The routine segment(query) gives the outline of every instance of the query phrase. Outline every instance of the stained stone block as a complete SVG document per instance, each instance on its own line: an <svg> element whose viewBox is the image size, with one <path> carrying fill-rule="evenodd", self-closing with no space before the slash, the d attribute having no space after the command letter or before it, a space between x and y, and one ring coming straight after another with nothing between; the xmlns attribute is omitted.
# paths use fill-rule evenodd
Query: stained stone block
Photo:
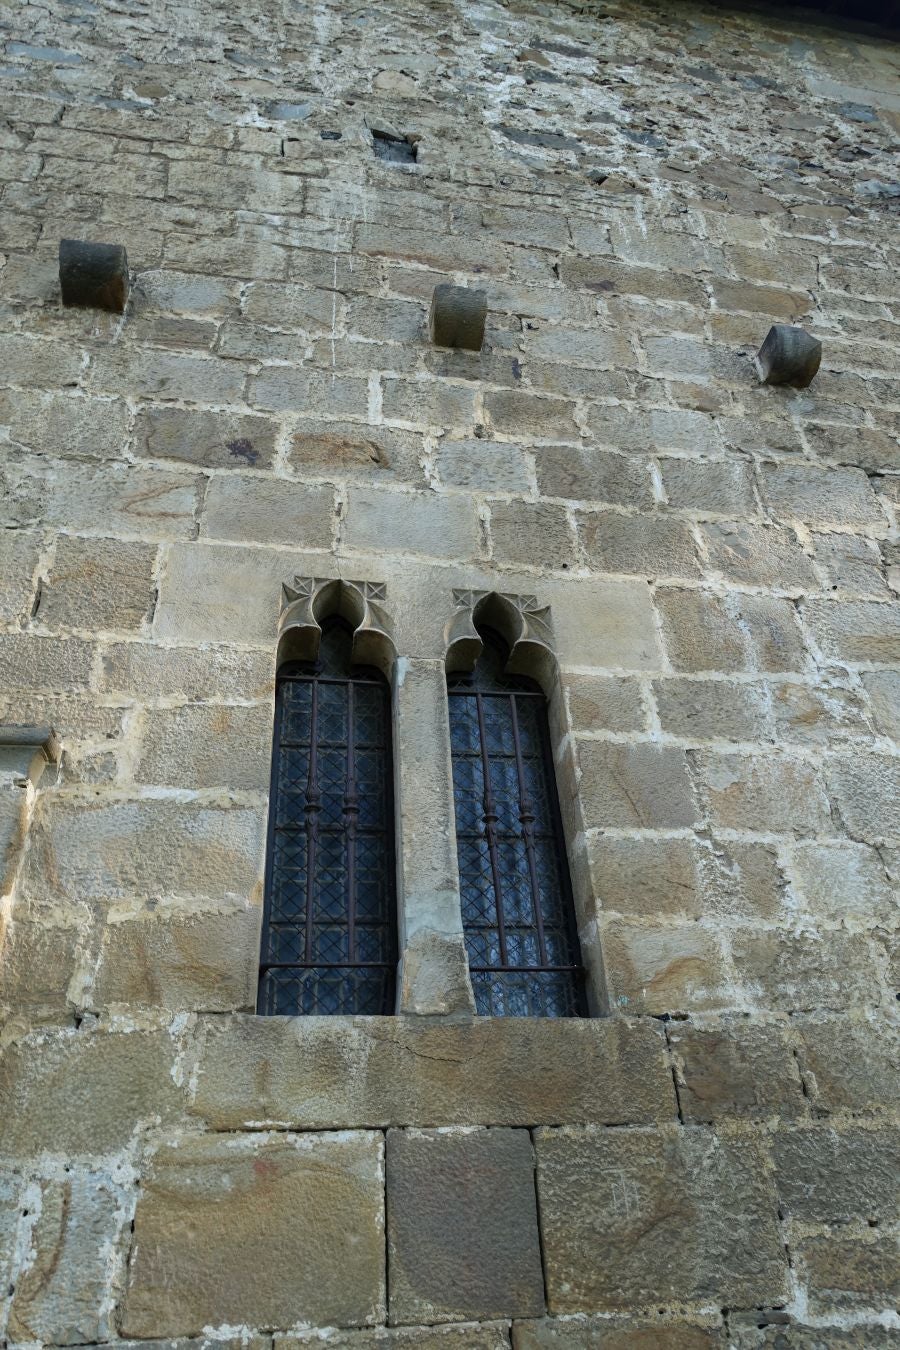
<svg viewBox="0 0 900 1350"><path fill-rule="evenodd" d="M533 1317L543 1312L544 1295L533 1174L532 1146L527 1130L492 1129L473 1132L389 1132L387 1146L387 1192L390 1318L394 1322L435 1322L513 1316Z"/></svg>
<svg viewBox="0 0 900 1350"><path fill-rule="evenodd" d="M785 324L776 324L771 327L756 357L761 383L805 387L809 385L819 369L822 353L822 344L801 328Z"/></svg>
<svg viewBox="0 0 900 1350"><path fill-rule="evenodd" d="M858 1219L880 1222L895 1222L900 1211L900 1141L895 1130L844 1130L839 1134L831 1128L785 1130L776 1137L773 1148L779 1203L786 1216L806 1222L841 1224Z"/></svg>
<svg viewBox="0 0 900 1350"><path fill-rule="evenodd" d="M483 343L487 305L486 292L441 283L434 290L429 317L429 328L432 341L439 346L460 348L479 352Z"/></svg>
<svg viewBox="0 0 900 1350"><path fill-rule="evenodd" d="M119 245L62 239L59 248L59 270L63 305L91 307L118 313L124 313L129 289L128 265L125 247Z"/></svg>
<svg viewBox="0 0 900 1350"><path fill-rule="evenodd" d="M513 1350L714 1350L727 1344L724 1332L714 1327L672 1321L599 1317L570 1317L516 1322L512 1328Z"/></svg>
<svg viewBox="0 0 900 1350"><path fill-rule="evenodd" d="M298 1323L359 1327L383 1319L384 1252L381 1136L367 1133L188 1137L159 1151L138 1199L129 1286L122 1316L122 1334L139 1337L198 1335L205 1327L227 1325L287 1328Z"/></svg>
<svg viewBox="0 0 900 1350"><path fill-rule="evenodd" d="M788 1267L779 1231L776 1200L761 1143L747 1137L729 1138L698 1127L685 1127L676 1133L588 1129L540 1129L536 1134L539 1199L549 1306L552 1313L624 1311L635 1305L661 1306L674 1302L750 1305L775 1303L786 1296Z"/></svg>
<svg viewBox="0 0 900 1350"><path fill-rule="evenodd" d="M799 1072L783 1030L777 1026L754 1027L741 1021L716 1027L697 1027L687 1023L672 1023L670 1039L681 1081L679 1097L683 1118L690 1123L705 1123L729 1117L761 1118L774 1115L792 1117L801 1113L804 1101Z"/></svg>

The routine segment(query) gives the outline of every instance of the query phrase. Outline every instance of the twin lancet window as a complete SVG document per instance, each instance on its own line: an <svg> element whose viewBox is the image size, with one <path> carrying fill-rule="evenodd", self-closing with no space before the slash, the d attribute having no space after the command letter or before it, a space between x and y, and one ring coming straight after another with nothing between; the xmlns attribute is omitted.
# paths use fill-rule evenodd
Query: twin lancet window
<svg viewBox="0 0 900 1350"><path fill-rule="evenodd" d="M351 664L352 629L336 616L324 623L317 661L285 663L278 672L265 905L258 1011L264 1014L388 1014L394 1011L398 953L390 690L380 671ZM477 1012L483 1015L577 1016L585 1013L583 981L556 789L545 696L534 681L503 674L508 652L500 635L482 628L483 651L472 673L450 675L448 686L455 815L463 928Z"/></svg>

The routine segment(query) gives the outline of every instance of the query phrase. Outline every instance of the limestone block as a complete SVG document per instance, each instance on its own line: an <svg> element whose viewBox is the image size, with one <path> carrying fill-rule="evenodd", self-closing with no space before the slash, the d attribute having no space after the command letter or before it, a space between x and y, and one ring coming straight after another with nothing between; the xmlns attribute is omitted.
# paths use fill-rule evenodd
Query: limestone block
<svg viewBox="0 0 900 1350"><path fill-rule="evenodd" d="M41 540L38 532L0 529L0 622L15 623L30 610L33 587L33 578L39 556Z"/></svg>
<svg viewBox="0 0 900 1350"><path fill-rule="evenodd" d="M831 922L855 925L889 924L896 911L896 895L876 849L865 845L834 841L826 843L805 841L796 843L791 852L790 868L794 890L812 915Z"/></svg>
<svg viewBox="0 0 900 1350"><path fill-rule="evenodd" d="M440 1321L539 1315L545 1306L534 1182L534 1165L530 1136L526 1130L493 1129L461 1132L390 1131L387 1140L387 1225L390 1317L393 1322Z"/></svg>
<svg viewBox="0 0 900 1350"><path fill-rule="evenodd" d="M147 459L170 459L210 468L270 468L275 454L276 424L274 420L259 416L225 412L220 413L180 408L152 406L140 410L135 424L136 452Z"/></svg>
<svg viewBox="0 0 900 1350"><path fill-rule="evenodd" d="M541 448L534 454L540 495L582 501L596 501L639 508L648 508L654 505L649 463L639 458L600 450L559 445Z"/></svg>
<svg viewBox="0 0 900 1350"><path fill-rule="evenodd" d="M0 1120L0 1151L12 1158L37 1156L45 1151L60 1154L104 1154L125 1148L137 1130L156 1123L169 1124L180 1116L182 1091L173 1078L177 1046L166 1031L77 1031L71 1029L36 1033L7 1045L0 1062L0 1091L9 1108Z"/></svg>
<svg viewBox="0 0 900 1350"><path fill-rule="evenodd" d="M229 475L211 479L204 504L200 534L211 538L293 545L297 547L328 548L333 540L334 493L330 487L301 484L257 476Z"/></svg>
<svg viewBox="0 0 900 1350"><path fill-rule="evenodd" d="M786 1296L788 1267L779 1231L776 1201L762 1144L749 1137L729 1138L696 1126L673 1132L607 1131L590 1128L540 1129L535 1135L539 1201L550 1312L621 1311L632 1305L659 1306L678 1301L720 1305L726 1297L739 1304L771 1304Z"/></svg>
<svg viewBox="0 0 900 1350"><path fill-rule="evenodd" d="M344 543L348 549L356 551L388 551L392 553L409 553L441 558L464 558L476 556L478 549L478 535L474 510L470 501L460 496L440 496L422 493L400 495L361 486L349 488L345 520L342 527Z"/></svg>
<svg viewBox="0 0 900 1350"><path fill-rule="evenodd" d="M233 647L164 647L147 642L112 642L104 646L102 653L101 687L105 692L143 698L152 690L155 697L201 700L217 697L250 700L274 698L275 655L273 650L251 651Z"/></svg>
<svg viewBox="0 0 900 1350"><path fill-rule="evenodd" d="M818 371L821 362L822 344L803 329L785 324L776 324L771 327L756 357L756 362L761 382L776 385L789 385L802 388L808 386ZM780 309L784 317L793 317L809 309L809 300L807 294L767 291L763 288L752 288L759 298L754 302L740 303L742 296L733 296L737 308L755 308L778 312L779 306L769 306L768 295L781 299ZM721 295L722 283L718 283L715 292L717 300L723 307L728 307L728 296Z"/></svg>
<svg viewBox="0 0 900 1350"><path fill-rule="evenodd" d="M185 788L227 787L239 790L265 791L269 783L273 711L268 703L262 706L190 705L174 709L150 710L145 713L141 748L135 771L136 782Z"/></svg>
<svg viewBox="0 0 900 1350"><path fill-rule="evenodd" d="M484 492L529 492L531 485L531 478L525 454L519 447L502 442L474 439L457 440L444 438L435 457L435 467L442 483L447 486L461 487Z"/></svg>
<svg viewBox="0 0 900 1350"><path fill-rule="evenodd" d="M554 504L510 501L491 503L490 533L494 559L501 563L524 563L549 569L570 567L574 560L575 539L565 509Z"/></svg>
<svg viewBox="0 0 900 1350"><path fill-rule="evenodd" d="M858 753L852 756L835 756L831 761L828 774L829 792L836 805L845 828L851 837L871 843L900 843L900 757Z"/></svg>
<svg viewBox="0 0 900 1350"><path fill-rule="evenodd" d="M451 428L460 428L471 432L475 421L474 392L471 388L441 380L407 380L384 378L382 404L384 416L388 419L432 427L445 431Z"/></svg>
<svg viewBox="0 0 900 1350"><path fill-rule="evenodd" d="M539 397L519 391L490 391L484 395L484 406L493 430L501 435L538 440L559 440L578 441L579 437L574 420L574 404L560 399Z"/></svg>
<svg viewBox="0 0 900 1350"><path fill-rule="evenodd" d="M700 773L701 789L714 823L722 827L808 835L825 829L831 823L827 800L816 766L804 760L771 754L747 756L704 751L695 752Z"/></svg>
<svg viewBox="0 0 900 1350"><path fill-rule="evenodd" d="M24 1268L16 1283L10 1314L9 1332L13 1340L65 1344L94 1343L116 1334L112 1318L110 1277L115 1268L105 1255L115 1253L122 1240L121 1230L130 1210L130 1197L124 1179L100 1172L74 1172L63 1181L44 1181Z"/></svg>
<svg viewBox="0 0 900 1350"><path fill-rule="evenodd" d="M774 1138L773 1148L776 1183L780 1206L787 1216L805 1222L846 1223L856 1219L895 1222L900 1202L900 1141L893 1129L867 1130L848 1128L839 1133L831 1128L781 1129Z"/></svg>
<svg viewBox="0 0 900 1350"><path fill-rule="evenodd" d="M197 1335L207 1326L244 1325L285 1330L298 1322L325 1325L365 1325L384 1317L383 1144L377 1133L190 1137L159 1150L138 1197L129 1284L122 1314L122 1333L137 1337Z"/></svg>
<svg viewBox="0 0 900 1350"><path fill-rule="evenodd" d="M0 684L7 690L21 689L30 691L67 692L79 692L86 689L89 682L95 648L94 644L76 639L58 639L19 633L0 634Z"/></svg>
<svg viewBox="0 0 900 1350"><path fill-rule="evenodd" d="M158 798L123 801L42 797L35 812L22 882L23 893L43 898L97 902L129 898L191 896L244 902L252 895L260 893L264 839L264 811L243 806L205 804Z"/></svg>
<svg viewBox="0 0 900 1350"><path fill-rule="evenodd" d="M156 596L154 573L157 550L153 545L115 540L59 536L53 561L42 590L38 612L42 624L50 628L64 626L88 630L138 631L152 614Z"/></svg>
<svg viewBox="0 0 900 1350"><path fill-rule="evenodd" d="M663 486L670 507L701 515L725 515L731 517L757 514L749 466L744 462L670 458L660 461Z"/></svg>
<svg viewBox="0 0 900 1350"><path fill-rule="evenodd" d="M865 1238L841 1238L832 1234L821 1237L811 1237L798 1243L796 1257L800 1275L808 1291L810 1313L815 1316L844 1313L859 1308L895 1308L900 1300L900 1254L895 1236L885 1234L880 1237L876 1230Z"/></svg>
<svg viewBox="0 0 900 1350"><path fill-rule="evenodd" d="M259 956L260 908L256 907L218 912L180 913L156 909L132 919L108 923L103 933L100 955L90 994L85 999L91 1008L100 1010L115 1006L164 1008L176 1012L192 1010L216 1011L249 1010L255 1006Z"/></svg>
<svg viewBox="0 0 900 1350"><path fill-rule="evenodd" d="M71 1022L73 1008L68 996L69 983L79 959L81 934L76 927L53 924L40 910L31 911L21 902L14 906L13 919L6 928L0 963L0 1007L8 1015L27 1019L29 1025L51 1022Z"/></svg>
<svg viewBox="0 0 900 1350"><path fill-rule="evenodd" d="M842 601L816 600L803 605L803 619L828 659L844 663L868 662L890 664L900 660L900 606L866 601Z"/></svg>
<svg viewBox="0 0 900 1350"><path fill-rule="evenodd" d="M667 1320L646 1321L640 1318L580 1317L517 1321L513 1326L513 1350L713 1350L726 1344L723 1332L712 1327Z"/></svg>
<svg viewBox="0 0 900 1350"><path fill-rule="evenodd" d="M432 342L439 346L479 351L483 345L487 302L486 292L442 283L434 289L429 316L429 330Z"/></svg>
<svg viewBox="0 0 900 1350"><path fill-rule="evenodd" d="M578 759L581 770L580 796L586 827L643 828L665 828L691 826L698 818L684 751L672 746L661 746L646 742L633 744L580 740L578 744Z"/></svg>
<svg viewBox="0 0 900 1350"><path fill-rule="evenodd" d="M876 726L881 733L900 742L900 671L874 671L862 675L862 680L874 711Z"/></svg>
<svg viewBox="0 0 900 1350"><path fill-rule="evenodd" d="M661 914L699 917L703 909L692 843L687 839L675 838L653 839L625 839L591 835L588 844L593 893L604 912L651 918Z"/></svg>
<svg viewBox="0 0 900 1350"><path fill-rule="evenodd" d="M817 1113L824 1114L844 1110L885 1112L895 1108L900 1100L900 1032L892 1022L876 1018L853 1020L825 1013L792 1021L799 1036L798 1056L806 1087Z"/></svg>
<svg viewBox="0 0 900 1350"><path fill-rule="evenodd" d="M723 524L703 526L702 533L708 558L708 569L740 584L777 588L781 590L812 590L820 588L811 562L804 554L794 533L789 529L742 524Z"/></svg>
<svg viewBox="0 0 900 1350"><path fill-rule="evenodd" d="M726 974L720 947L713 934L695 923L646 925L615 918L603 924L601 938L612 1006L622 1012L655 1016L715 1009L730 1002L725 989Z"/></svg>
<svg viewBox="0 0 900 1350"><path fill-rule="evenodd" d="M764 740L769 736L769 725L766 692L763 686L723 681L675 679L654 682L653 689L661 726L664 732L696 740L722 739L740 741Z"/></svg>
<svg viewBox="0 0 900 1350"><path fill-rule="evenodd" d="M781 519L797 519L813 525L835 524L843 526L881 524L884 518L867 476L860 468L822 468L806 464L776 463L762 466L761 474L764 494L772 512Z"/></svg>
<svg viewBox="0 0 900 1350"><path fill-rule="evenodd" d="M566 1120L643 1123L674 1118L675 1106L662 1026L646 1020L478 1018L471 1022L434 1024L409 1018L236 1018L207 1020L192 1112L216 1130L242 1129L259 1122L303 1129L496 1124L525 1125ZM268 1065L263 1081L258 1073L261 1063Z"/></svg>
<svg viewBox="0 0 900 1350"><path fill-rule="evenodd" d="M579 513L577 518L579 531L589 565L602 572L636 574L652 577L696 577L699 573L694 541L688 526L682 521L664 516L627 516L617 513Z"/></svg>
<svg viewBox="0 0 900 1350"><path fill-rule="evenodd" d="M734 1117L759 1119L775 1115L790 1119L803 1113L805 1103L799 1070L783 1028L777 1025L757 1026L740 1021L724 1022L715 1027L696 1027L687 1022L671 1024L668 1034L679 1076L679 1101L683 1119L692 1124L710 1123Z"/></svg>
<svg viewBox="0 0 900 1350"><path fill-rule="evenodd" d="M872 949L862 936L827 930L821 937L809 935L795 936L788 932L771 930L757 933L745 932L736 934L732 943L733 959L738 980L743 983L748 998L766 1009L791 1012L819 1008L848 1008L857 1005L878 1005L882 998L877 981L873 979L874 962Z"/></svg>
<svg viewBox="0 0 900 1350"><path fill-rule="evenodd" d="M125 248L121 245L62 239L59 246L59 273L63 304L69 306L86 306L123 314L127 303L129 288L128 262Z"/></svg>
<svg viewBox="0 0 900 1350"><path fill-rule="evenodd" d="M481 1323L477 1324L410 1327L380 1327L364 1330L328 1330L326 1343L330 1350L509 1350L509 1331L506 1323ZM320 1329L276 1335L274 1341L275 1350L321 1350L324 1335Z"/></svg>
<svg viewBox="0 0 900 1350"><path fill-rule="evenodd" d="M645 715L639 682L632 678L572 673L564 670L560 674L560 681L566 697L573 729L591 731L601 730L626 731L644 731Z"/></svg>

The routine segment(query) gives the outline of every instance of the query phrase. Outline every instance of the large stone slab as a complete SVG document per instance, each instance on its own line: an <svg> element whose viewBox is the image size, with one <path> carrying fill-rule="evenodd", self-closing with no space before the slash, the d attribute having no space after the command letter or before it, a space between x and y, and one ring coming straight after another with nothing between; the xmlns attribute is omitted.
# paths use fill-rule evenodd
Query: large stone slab
<svg viewBox="0 0 900 1350"><path fill-rule="evenodd" d="M534 1183L534 1163L530 1136L526 1130L493 1129L472 1131L390 1131L387 1143L388 1258L390 1314L392 1322L435 1322L508 1316L535 1316L543 1312L544 1296Z"/></svg>
<svg viewBox="0 0 900 1350"><path fill-rule="evenodd" d="M345 1134L194 1137L163 1148L156 1156L137 1203L129 1285L122 1315L122 1334L139 1337L198 1335L206 1326L249 1326L264 1329L287 1329L300 1322L322 1325L366 1325L384 1317L383 1140L377 1134Z"/></svg>
<svg viewBox="0 0 900 1350"><path fill-rule="evenodd" d="M192 1111L217 1129L239 1129L268 1124L302 1128L386 1127L392 1125L528 1125L559 1122L642 1123L675 1118L674 1089L666 1063L664 1029L657 1023L619 1019L477 1019L470 1024L430 1025L403 1018L265 1018L239 1016L207 1020Z"/></svg>
<svg viewBox="0 0 900 1350"><path fill-rule="evenodd" d="M510 1350L509 1330L504 1323L470 1323L461 1325L404 1327L379 1327L370 1329L342 1330L330 1329L324 1335L320 1329L274 1336L274 1350L323 1350L323 1346L328 1350Z"/></svg>
<svg viewBox="0 0 900 1350"><path fill-rule="evenodd" d="M512 1327L513 1350L710 1350L726 1345L724 1332L716 1328L685 1322L635 1320L604 1317L575 1317L518 1322Z"/></svg>
<svg viewBox="0 0 900 1350"><path fill-rule="evenodd" d="M752 1138L727 1138L701 1127L667 1131L612 1131L595 1128L540 1129L535 1136L539 1199L549 1306L552 1313L620 1311L640 1305L660 1306L675 1302L755 1304L771 1305L787 1295L787 1263L778 1227L777 1207L762 1145Z"/></svg>

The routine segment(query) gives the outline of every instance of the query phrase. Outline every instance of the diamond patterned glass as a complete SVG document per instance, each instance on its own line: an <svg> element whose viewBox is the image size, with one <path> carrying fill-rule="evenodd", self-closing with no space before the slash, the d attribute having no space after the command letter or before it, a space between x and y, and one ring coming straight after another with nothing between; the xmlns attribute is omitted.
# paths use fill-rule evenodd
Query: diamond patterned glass
<svg viewBox="0 0 900 1350"><path fill-rule="evenodd" d="M503 674L509 653L499 635L481 628L484 650L472 674L451 676L448 682L455 811L463 922L477 1010L480 1015L565 1017L585 1015L584 983L555 782L545 698L535 682Z"/></svg>
<svg viewBox="0 0 900 1350"><path fill-rule="evenodd" d="M379 672L351 666L352 631L337 617L324 624L319 657L314 665L289 664L278 674L265 911L258 1008L261 1014L377 1014L393 1012L397 952L389 689Z"/></svg>

